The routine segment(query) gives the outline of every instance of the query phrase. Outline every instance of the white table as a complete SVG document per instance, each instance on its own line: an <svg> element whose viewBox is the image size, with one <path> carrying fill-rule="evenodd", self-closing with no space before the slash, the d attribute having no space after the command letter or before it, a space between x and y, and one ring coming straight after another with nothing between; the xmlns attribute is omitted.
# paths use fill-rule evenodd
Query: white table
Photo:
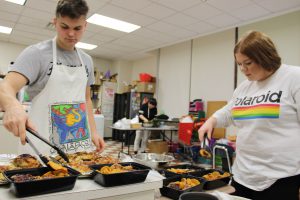
<svg viewBox="0 0 300 200"><path fill-rule="evenodd" d="M155 191L162 187L162 178L158 173L154 171L150 171L146 179L143 183L132 184L120 186L112 187L103 187L99 185L91 179L77 179L75 186L72 190L35 196L30 197L18 198L12 193L11 189L4 187L0 187L0 199L3 200L9 199L49 200L62 200L60 199L68 200L70 199L75 200L94 200L98 199L105 200L135 200L139 199L144 200L154 200Z"/></svg>
<svg viewBox="0 0 300 200"><path fill-rule="evenodd" d="M108 127L116 130L121 131L122 135L124 134L128 134L128 141L129 139L128 148L128 153L126 154L130 155L130 139L133 133L137 130L157 131L161 131L159 132L163 135L163 139L167 138L167 140L169 140L172 144L172 139L173 131L178 131L178 128L169 126L156 127L152 127L146 128L147 127L135 128L120 128L112 126ZM124 141L122 136L121 144L121 148L122 148L120 152L125 153L123 150L124 146ZM171 138L167 137L165 133L166 131L170 131L171 135Z"/></svg>

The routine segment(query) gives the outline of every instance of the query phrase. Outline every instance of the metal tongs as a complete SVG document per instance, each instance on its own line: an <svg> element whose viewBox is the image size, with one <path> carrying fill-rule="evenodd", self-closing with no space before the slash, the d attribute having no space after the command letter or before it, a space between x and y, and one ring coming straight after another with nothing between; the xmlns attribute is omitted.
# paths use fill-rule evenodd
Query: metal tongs
<svg viewBox="0 0 300 200"><path fill-rule="evenodd" d="M26 136L25 139L26 141L31 147L34 151L39 157L44 164L48 166L49 159L45 156L41 154L29 138Z"/></svg>
<svg viewBox="0 0 300 200"><path fill-rule="evenodd" d="M205 133L204 138L204 139L201 144L200 154L201 156L206 158L210 158L212 154L211 154L212 152L210 147L209 146L209 139L207 137L207 133ZM205 150L204 151L202 156L201 150Z"/></svg>
<svg viewBox="0 0 300 200"><path fill-rule="evenodd" d="M67 155L60 149L56 146L52 144L47 140L40 135L40 134L33 130L27 127L26 126L26 131L30 132L31 134L41 140L48 145L57 151L58 154L67 162L69 162L69 159ZM29 139L30 138L26 137L26 141L30 144L34 151L36 151L36 152L42 160L42 162L44 158L41 157L45 157L48 160L45 156L41 155L37 150Z"/></svg>

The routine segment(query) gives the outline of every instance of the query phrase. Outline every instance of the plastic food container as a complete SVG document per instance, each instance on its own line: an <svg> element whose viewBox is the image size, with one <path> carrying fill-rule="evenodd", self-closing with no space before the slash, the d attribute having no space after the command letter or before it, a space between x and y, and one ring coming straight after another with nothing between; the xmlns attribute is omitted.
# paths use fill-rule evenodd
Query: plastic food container
<svg viewBox="0 0 300 200"><path fill-rule="evenodd" d="M165 168L164 173L167 178L170 177L174 176L187 174L192 175L196 173L196 174L200 173L200 172L205 170L204 168L188 164L183 164L185 165L175 165L169 166ZM181 169L188 169L193 170L193 171L185 173L183 173L181 174L169 171L168 169L172 169L170 168Z"/></svg>
<svg viewBox="0 0 300 200"><path fill-rule="evenodd" d="M163 180L163 186L164 187L160 188L160 192L162 195L172 199L177 200L181 194L189 192L194 191L199 191L197 192L203 191L203 187L205 183L205 180L202 178L192 176L188 175L181 175L177 176L174 176ZM178 190L168 187L167 187L169 183L177 181L179 181L183 178L194 178L200 181L200 184L196 186L189 188L185 190Z"/></svg>
<svg viewBox="0 0 300 200"><path fill-rule="evenodd" d="M179 200L193 200L197 199L202 200L218 200L218 198L210 194L202 192L190 192L182 194L179 198Z"/></svg>
<svg viewBox="0 0 300 200"><path fill-rule="evenodd" d="M30 174L36 176L42 175L51 170L47 167L42 167L40 168L25 169L17 170L13 170L4 172L4 174L8 180L12 183L11 185L12 189L16 195L16 196L21 197L29 196L38 195L56 192L62 191L69 190L73 189L74 186L78 175L78 172L71 170L73 169L68 169L69 175L69 176L65 177L49 178L47 179L33 180L21 182L16 182L10 178L13 177L11 176L18 174Z"/></svg>
<svg viewBox="0 0 300 200"><path fill-rule="evenodd" d="M233 175L231 173L230 176L213 180L206 180L203 189L206 190L211 190L228 185L228 184L230 180ZM195 176L203 178L204 175L211 173L215 171L217 171L221 174L225 173L223 172L225 171L214 169L208 169L210 170L206 170L194 173Z"/></svg>
<svg viewBox="0 0 300 200"><path fill-rule="evenodd" d="M129 162L125 163L119 163L120 165L125 166L131 165L132 166L134 170L132 171L122 173L104 174L101 173L95 170L99 170L104 166L110 166L113 164L94 165L90 166L94 171L94 181L101 185L102 186L107 187L123 185L137 183L144 182L149 172L150 168L146 166L136 163L132 162Z"/></svg>

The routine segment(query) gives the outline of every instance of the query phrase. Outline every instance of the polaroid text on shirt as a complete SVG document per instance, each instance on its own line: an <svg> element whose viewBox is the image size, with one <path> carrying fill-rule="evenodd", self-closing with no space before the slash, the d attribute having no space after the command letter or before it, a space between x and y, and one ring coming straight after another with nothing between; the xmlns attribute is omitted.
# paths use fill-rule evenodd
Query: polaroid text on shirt
<svg viewBox="0 0 300 200"><path fill-rule="evenodd" d="M239 106L246 105L252 105L264 102L276 103L280 103L281 95L282 95L282 91L276 92L267 91L269 92L267 94L263 94L259 96L249 97L245 96L244 98L237 98L235 102L235 106L241 105Z"/></svg>

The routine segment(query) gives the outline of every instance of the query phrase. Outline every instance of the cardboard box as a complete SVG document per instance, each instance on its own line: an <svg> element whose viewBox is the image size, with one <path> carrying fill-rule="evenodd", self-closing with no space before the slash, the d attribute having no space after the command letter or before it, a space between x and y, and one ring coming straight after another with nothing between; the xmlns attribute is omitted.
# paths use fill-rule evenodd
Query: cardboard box
<svg viewBox="0 0 300 200"><path fill-rule="evenodd" d="M168 145L167 141L157 140L148 140L148 144L149 152L152 153L159 153L159 154L163 153L167 153L168 151Z"/></svg>
<svg viewBox="0 0 300 200"><path fill-rule="evenodd" d="M154 93L155 91L155 83L151 82L139 82L138 84L137 82L136 90L137 92L141 92Z"/></svg>

